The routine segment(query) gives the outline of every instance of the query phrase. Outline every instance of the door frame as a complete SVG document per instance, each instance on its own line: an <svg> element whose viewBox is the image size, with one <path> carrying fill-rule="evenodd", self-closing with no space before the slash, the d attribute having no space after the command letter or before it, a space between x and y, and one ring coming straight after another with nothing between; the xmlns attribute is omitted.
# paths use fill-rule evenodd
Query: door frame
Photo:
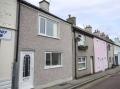
<svg viewBox="0 0 120 89"><path fill-rule="evenodd" d="M34 62L35 58L34 60L35 57L34 56L35 52L31 50L22 50L24 51L20 51L19 56L19 60L20 58L19 63L19 80L18 78L19 82L18 81L19 85L18 83L18 89L22 89L21 88L20 86L22 85L22 81L21 77L22 79L22 74L20 73L24 72L20 69L23 69L20 67L24 66L20 64L24 62L20 62L24 60L20 60L24 57L22 56L26 54L28 53L28 54L32 53L33 57L31 63L32 61L32 67L33 65L32 72L32 76L31 74L32 78L32 82L30 86L32 87L30 88L34 88Z"/></svg>

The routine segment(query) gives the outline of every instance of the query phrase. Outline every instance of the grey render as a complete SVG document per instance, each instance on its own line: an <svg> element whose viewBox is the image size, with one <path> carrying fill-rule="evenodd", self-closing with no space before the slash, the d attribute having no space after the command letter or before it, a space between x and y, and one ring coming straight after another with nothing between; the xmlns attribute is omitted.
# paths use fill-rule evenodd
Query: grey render
<svg viewBox="0 0 120 89"><path fill-rule="evenodd" d="M90 59L92 56L94 60L94 49L93 42L93 38L85 34L80 32L81 31L75 31L75 34L72 34L75 36L73 36L75 40L76 36L77 38L79 34L80 34L84 35L86 40L86 44L88 47L88 49L84 50L82 50L78 49L78 45L76 42L76 54L76 58L77 59L73 59L73 72L75 72L75 60L76 60L76 64L77 70L76 68L77 73L76 71L76 77L78 78L91 74L91 68ZM87 68L83 70L78 70L78 58L81 57L85 57L83 56L87 57ZM73 50L75 47L75 41L73 41ZM73 74L73 77L75 77L75 74ZM79 30L81 30L80 28ZM74 52L75 52L74 50L73 52ZM75 53L73 53L74 55Z"/></svg>
<svg viewBox="0 0 120 89"><path fill-rule="evenodd" d="M110 51L109 48L107 48L107 52L108 56L107 54L108 58L108 68L112 68L112 67L114 63L114 45L110 43L107 43L107 47L110 46Z"/></svg>
<svg viewBox="0 0 120 89"><path fill-rule="evenodd" d="M19 47L19 55L21 51L28 50L34 50L35 52L34 65L34 89L39 89L44 87L48 87L49 85L53 85L59 83L65 82L71 80L72 80L72 35L71 24L65 22L59 19L44 13L44 12L39 11L28 6L21 4L21 9L20 26L20 30ZM59 22L60 35L60 39L50 38L51 37L46 37L39 35L38 36L39 25L38 18L39 20L39 15L52 19L58 22ZM43 53L47 51L58 51L62 52L62 63L63 67L59 68L48 69L44 69L45 65L45 53ZM18 58L19 60L20 58L20 54Z"/></svg>

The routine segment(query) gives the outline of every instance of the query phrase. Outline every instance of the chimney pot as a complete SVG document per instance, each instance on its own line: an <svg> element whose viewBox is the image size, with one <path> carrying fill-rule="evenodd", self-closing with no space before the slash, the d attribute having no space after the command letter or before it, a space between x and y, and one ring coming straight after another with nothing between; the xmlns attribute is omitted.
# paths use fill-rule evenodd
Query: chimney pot
<svg viewBox="0 0 120 89"><path fill-rule="evenodd" d="M68 14L69 18L71 17L70 13L69 16Z"/></svg>
<svg viewBox="0 0 120 89"><path fill-rule="evenodd" d="M43 0L39 2L39 7L44 10L49 12L49 7L50 3L48 1L44 0Z"/></svg>

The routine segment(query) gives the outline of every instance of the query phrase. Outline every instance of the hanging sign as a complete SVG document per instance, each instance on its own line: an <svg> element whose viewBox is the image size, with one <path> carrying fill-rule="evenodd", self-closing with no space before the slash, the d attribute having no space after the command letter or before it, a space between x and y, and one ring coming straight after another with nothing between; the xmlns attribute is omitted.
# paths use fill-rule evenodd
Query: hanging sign
<svg viewBox="0 0 120 89"><path fill-rule="evenodd" d="M0 39L9 39L7 40L11 39L11 31L9 30L4 28L0 28Z"/></svg>

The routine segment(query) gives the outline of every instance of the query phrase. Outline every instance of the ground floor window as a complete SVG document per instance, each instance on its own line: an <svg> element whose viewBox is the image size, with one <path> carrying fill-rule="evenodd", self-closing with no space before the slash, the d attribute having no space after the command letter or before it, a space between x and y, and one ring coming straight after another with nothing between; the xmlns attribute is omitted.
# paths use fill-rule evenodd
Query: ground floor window
<svg viewBox="0 0 120 89"><path fill-rule="evenodd" d="M56 67L60 67L62 65L61 60L61 53L59 52L45 52L46 58L46 66L47 68Z"/></svg>
<svg viewBox="0 0 120 89"><path fill-rule="evenodd" d="M78 70L81 70L86 69L86 62L87 58L85 57L79 57L78 60Z"/></svg>

